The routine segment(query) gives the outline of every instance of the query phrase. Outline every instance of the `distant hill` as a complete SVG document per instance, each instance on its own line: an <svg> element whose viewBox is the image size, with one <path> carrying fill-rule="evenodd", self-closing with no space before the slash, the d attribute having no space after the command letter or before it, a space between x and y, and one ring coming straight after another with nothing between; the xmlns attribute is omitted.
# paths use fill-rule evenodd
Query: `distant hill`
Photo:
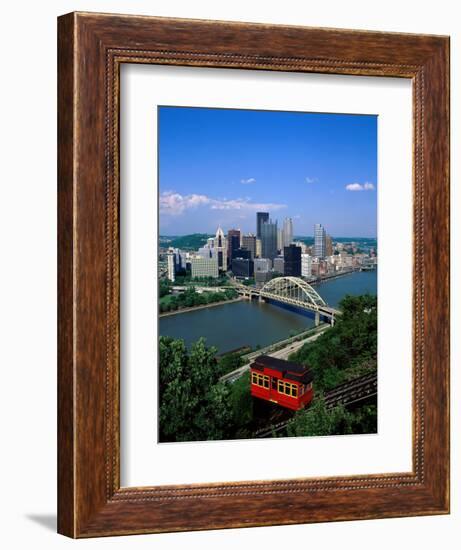
<svg viewBox="0 0 461 550"><path fill-rule="evenodd" d="M314 244L314 239L313 237L305 236L294 236L293 240L297 241L302 242L308 246L310 246Z"/></svg>
<svg viewBox="0 0 461 550"><path fill-rule="evenodd" d="M160 236L160 243L164 246L169 246L185 250L196 250L205 244L208 238L212 237L213 235L198 233L188 235L180 236Z"/></svg>
<svg viewBox="0 0 461 550"><path fill-rule="evenodd" d="M179 236L173 236L161 235L159 238L160 244L165 247L169 246L185 250L196 250L205 244L208 238L212 237L215 235L199 233L194 233L194 234ZM333 236L333 242L355 242L364 247L377 247L377 242L376 238L350 237L339 237L337 238ZM307 245L310 246L314 244L314 239L310 236L295 236L294 240L303 242Z"/></svg>

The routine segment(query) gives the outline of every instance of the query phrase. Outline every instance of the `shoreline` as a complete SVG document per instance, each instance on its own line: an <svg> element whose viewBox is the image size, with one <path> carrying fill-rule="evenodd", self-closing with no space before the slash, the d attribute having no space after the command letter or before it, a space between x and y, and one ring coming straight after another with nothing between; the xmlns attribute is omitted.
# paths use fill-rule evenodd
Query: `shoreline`
<svg viewBox="0 0 461 550"><path fill-rule="evenodd" d="M336 274L321 278L309 283L312 286L314 286L322 283L353 274L362 272L359 270L352 270L350 271L344 272Z"/></svg>
<svg viewBox="0 0 461 550"><path fill-rule="evenodd" d="M159 318L181 314L196 311L203 309L214 307L227 304L235 303L244 300L243 296L233 299L229 300L225 300L209 304L205 304L193 307L183 308L173 311L161 313L159 314Z"/></svg>

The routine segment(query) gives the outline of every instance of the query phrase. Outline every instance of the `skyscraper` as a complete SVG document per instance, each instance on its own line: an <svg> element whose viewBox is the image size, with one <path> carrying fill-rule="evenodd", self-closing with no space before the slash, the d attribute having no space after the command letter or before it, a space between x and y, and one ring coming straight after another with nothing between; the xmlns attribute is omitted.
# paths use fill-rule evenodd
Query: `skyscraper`
<svg viewBox="0 0 461 550"><path fill-rule="evenodd" d="M283 236L283 229L279 228L278 227L277 234L277 248L282 254L283 252L284 243Z"/></svg>
<svg viewBox="0 0 461 550"><path fill-rule="evenodd" d="M236 278L248 278L253 276L254 270L254 263L251 257L251 252L244 248L236 248L233 252L231 267L233 274Z"/></svg>
<svg viewBox="0 0 461 550"><path fill-rule="evenodd" d="M310 255L302 252L301 257L301 275L304 277L310 278L312 275L312 259Z"/></svg>
<svg viewBox="0 0 461 550"><path fill-rule="evenodd" d="M314 256L320 258L324 258L326 254L326 232L322 224L317 223L314 227Z"/></svg>
<svg viewBox="0 0 461 550"><path fill-rule="evenodd" d="M251 253L251 259L254 259L256 256L256 236L252 234L247 234L249 235L243 235L242 238L242 247L250 251Z"/></svg>
<svg viewBox="0 0 461 550"><path fill-rule="evenodd" d="M233 250L233 254L232 259L237 258L242 259L246 259L251 260L251 251L248 250L244 248L236 248Z"/></svg>
<svg viewBox="0 0 461 550"><path fill-rule="evenodd" d="M171 281L175 281L175 275L179 273L184 273L186 269L186 255L181 249L169 247L167 254L168 277Z"/></svg>
<svg viewBox="0 0 461 550"><path fill-rule="evenodd" d="M326 235L325 244L325 254L327 257L333 255L333 248L332 239L330 235Z"/></svg>
<svg viewBox="0 0 461 550"><path fill-rule="evenodd" d="M274 273L277 273L283 275L284 273L284 257L282 256L277 256L273 261L273 269Z"/></svg>
<svg viewBox="0 0 461 550"><path fill-rule="evenodd" d="M168 279L173 282L175 281L175 257L174 252L170 251L167 254L167 261L168 275Z"/></svg>
<svg viewBox="0 0 461 550"><path fill-rule="evenodd" d="M262 247L261 240L260 238L256 238L256 257L261 258L262 256Z"/></svg>
<svg viewBox="0 0 461 550"><path fill-rule="evenodd" d="M240 248L240 230L234 229L229 229L227 235L227 252L228 264L230 265L231 261L233 257L233 251L238 248Z"/></svg>
<svg viewBox="0 0 461 550"><path fill-rule="evenodd" d="M274 223L270 220L261 225L262 257L272 259L277 256L277 222Z"/></svg>
<svg viewBox="0 0 461 550"><path fill-rule="evenodd" d="M293 239L293 225L292 218L285 218L283 226L283 247L287 247L292 243Z"/></svg>
<svg viewBox="0 0 461 550"><path fill-rule="evenodd" d="M237 278L242 278L247 279L254 276L254 264L253 260L242 258L234 258L231 265L233 274Z"/></svg>
<svg viewBox="0 0 461 550"><path fill-rule="evenodd" d="M284 247L284 275L286 276L301 277L301 248L295 245L291 244L291 245Z"/></svg>
<svg viewBox="0 0 461 550"><path fill-rule="evenodd" d="M216 235L214 239L214 247L213 247L216 252L218 261L218 266L220 270L226 271L227 267L227 243L222 228L219 226L217 230Z"/></svg>
<svg viewBox="0 0 461 550"><path fill-rule="evenodd" d="M256 233L257 238L261 238L261 228L262 224L268 222L269 220L269 213L265 212L257 212L256 216L257 222L257 235Z"/></svg>

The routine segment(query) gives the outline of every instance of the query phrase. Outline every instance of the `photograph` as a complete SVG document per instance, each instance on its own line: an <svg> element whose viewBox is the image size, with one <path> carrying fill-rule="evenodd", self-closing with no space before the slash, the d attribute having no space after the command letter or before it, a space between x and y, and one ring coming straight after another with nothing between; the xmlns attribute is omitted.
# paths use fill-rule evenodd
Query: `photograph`
<svg viewBox="0 0 461 550"><path fill-rule="evenodd" d="M158 164L158 266L154 275L158 289L158 443L367 434L378 433L377 353L378 329L377 151L378 147L378 116L374 114L350 114L171 106L157 106Z"/></svg>

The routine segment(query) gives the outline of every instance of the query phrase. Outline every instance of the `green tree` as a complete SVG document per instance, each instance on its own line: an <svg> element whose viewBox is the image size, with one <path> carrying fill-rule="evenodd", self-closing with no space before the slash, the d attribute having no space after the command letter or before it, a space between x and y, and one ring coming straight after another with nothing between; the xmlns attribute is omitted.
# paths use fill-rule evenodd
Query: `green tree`
<svg viewBox="0 0 461 550"><path fill-rule="evenodd" d="M238 296L238 294L236 290L232 289L226 289L224 292L224 294L225 298L229 300L234 299Z"/></svg>
<svg viewBox="0 0 461 550"><path fill-rule="evenodd" d="M375 404L363 406L355 411L354 412L353 428L353 433L362 434L377 433L377 407Z"/></svg>
<svg viewBox="0 0 461 550"><path fill-rule="evenodd" d="M159 371L160 423L160 441L191 441L217 439L223 439L229 433L232 415L229 399L229 388L218 381L219 375L215 360L216 349L205 345L204 339L200 339L187 351L184 341L162 336L159 339L160 363Z"/></svg>
<svg viewBox="0 0 461 550"><path fill-rule="evenodd" d="M220 376L224 375L235 370L243 365L243 360L239 353L229 353L219 358L218 365Z"/></svg>
<svg viewBox="0 0 461 550"><path fill-rule="evenodd" d="M230 385L230 402L232 414L233 433L231 435L232 438L247 438L251 436L251 432L249 425L253 419L253 401L250 390L250 373L246 371L243 375Z"/></svg>
<svg viewBox="0 0 461 550"><path fill-rule="evenodd" d="M169 294L171 289L171 282L166 279L161 279L159 285L159 297L161 298Z"/></svg>
<svg viewBox="0 0 461 550"><path fill-rule="evenodd" d="M296 412L294 417L287 426L287 432L289 436L318 436L335 435L353 433L353 428L354 416L350 413L342 406L337 406L330 410L326 408L323 396L317 396L310 407Z"/></svg>

